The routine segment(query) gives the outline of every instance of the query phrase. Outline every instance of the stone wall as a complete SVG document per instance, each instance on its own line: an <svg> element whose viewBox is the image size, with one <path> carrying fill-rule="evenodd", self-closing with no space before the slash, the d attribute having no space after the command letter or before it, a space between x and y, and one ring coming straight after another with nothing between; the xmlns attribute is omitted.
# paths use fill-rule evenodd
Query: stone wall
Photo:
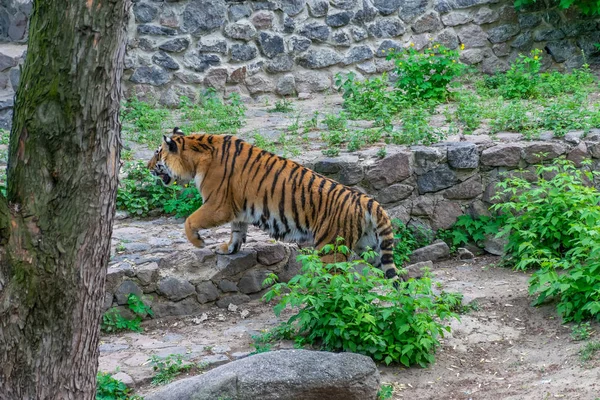
<svg viewBox="0 0 600 400"><path fill-rule="evenodd" d="M378 160L374 150L367 150L355 155L319 159L305 164L326 175L370 194L382 204L391 216L424 232L451 228L460 215L467 214L474 216L489 215L488 207L499 201L492 198L496 195L495 185L508 174L513 176L517 174L530 181L536 181L535 165L564 155L581 168L583 160L591 160L593 169L600 170L600 130L594 130L586 135L583 131L571 132L563 139L553 140L550 134L542 136L544 140L531 142L520 141L522 135L505 133L497 135L495 142L488 136L469 136L469 142L448 142L429 147L415 147L388 146L388 156ZM262 294L261 283L270 271L277 274L285 282L299 272L300 266L296 261L296 247L281 243L273 243L261 232L251 233L248 245L236 255L216 255L210 250L173 250L170 240L164 250L160 248L163 238L154 239L151 246L141 246L137 243L125 244L132 249L145 249L147 253L121 256L114 259L108 273L106 307L126 304L128 293L146 294L152 299L152 306L157 316L193 314L201 310L205 305L215 303L220 307L243 303ZM424 251L414 253L411 263L437 259L449 255L447 246L437 251L441 244L435 244ZM229 232L214 232L205 237L219 241L218 235ZM488 249L493 255L503 249ZM119 236L134 239L123 232ZM593 184L600 189L600 179Z"/></svg>
<svg viewBox="0 0 600 400"><path fill-rule="evenodd" d="M392 64L385 60L384 50L403 47L412 42L420 50L432 39L454 49L464 43L461 61L476 66L487 73L506 69L510 61L520 52L525 53L534 47L544 49L550 55L544 58L548 67L569 68L581 65L583 59L580 51L584 49L590 62L600 62L600 51L593 44L600 42L600 18L585 18L572 11L559 11L556 0L539 0L536 5L522 12L515 12L512 0L182 0L137 0L133 4L124 80L128 95L156 99L166 106L177 105L181 95L195 97L200 87L212 87L223 93L234 91L253 96L265 93L274 93L285 96L324 91L332 87L335 73L353 71L363 76L390 70ZM9 5L0 5L0 41L22 43L26 40L27 16L31 9L31 0L15 0ZM18 79L12 62L0 64L0 98L11 98ZM7 103L0 102L0 112L7 109ZM5 48L0 42L0 61Z"/></svg>

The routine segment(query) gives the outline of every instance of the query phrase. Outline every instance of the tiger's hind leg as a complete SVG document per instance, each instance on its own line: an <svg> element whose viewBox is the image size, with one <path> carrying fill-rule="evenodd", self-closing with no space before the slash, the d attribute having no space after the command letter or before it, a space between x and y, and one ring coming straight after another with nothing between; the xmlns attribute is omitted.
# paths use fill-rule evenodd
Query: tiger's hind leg
<svg viewBox="0 0 600 400"><path fill-rule="evenodd" d="M243 222L231 222L231 236L229 242L223 243L216 248L216 253L221 254L232 254L237 253L240 249L243 243L245 243L247 234L248 224Z"/></svg>

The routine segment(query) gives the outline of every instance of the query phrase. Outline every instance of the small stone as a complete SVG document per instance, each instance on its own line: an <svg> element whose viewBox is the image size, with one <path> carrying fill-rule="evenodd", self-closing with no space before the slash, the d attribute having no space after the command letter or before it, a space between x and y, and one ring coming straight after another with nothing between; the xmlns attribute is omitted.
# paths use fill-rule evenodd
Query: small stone
<svg viewBox="0 0 600 400"><path fill-rule="evenodd" d="M492 236L488 236L488 238L484 242L484 250L489 253L493 255L502 256L505 254L505 248L509 241L505 238L497 238Z"/></svg>
<svg viewBox="0 0 600 400"><path fill-rule="evenodd" d="M159 49L168 52L178 53L184 51L189 47L190 43L189 39L185 38L178 38L170 40L163 43L159 46Z"/></svg>
<svg viewBox="0 0 600 400"><path fill-rule="evenodd" d="M252 11L250 7L246 4L232 4L229 8L228 13L230 21L235 22L241 19L247 18L251 15Z"/></svg>
<svg viewBox="0 0 600 400"><path fill-rule="evenodd" d="M399 15L402 20L407 22L413 21L417 17L424 14L428 7L428 0L404 0L400 2L400 10Z"/></svg>
<svg viewBox="0 0 600 400"><path fill-rule="evenodd" d="M480 25L495 22L500 18L497 12L492 10L488 7L481 7L474 16L473 21L475 24Z"/></svg>
<svg viewBox="0 0 600 400"><path fill-rule="evenodd" d="M518 166L521 158L521 146L516 144L500 144L483 151L481 157L481 163L488 166L499 167L514 167Z"/></svg>
<svg viewBox="0 0 600 400"><path fill-rule="evenodd" d="M453 168L460 169L473 169L479 167L479 156L477 146L473 143L456 143L448 146L447 153L448 164Z"/></svg>
<svg viewBox="0 0 600 400"><path fill-rule="evenodd" d="M382 18L377 20L372 24L368 25L368 29L371 35L377 38L389 38L399 36L405 33L406 30L403 24L399 18L388 18L384 19Z"/></svg>
<svg viewBox="0 0 600 400"><path fill-rule="evenodd" d="M143 292L139 286L134 282L130 280L124 280L121 284L115 291L115 298L118 305L124 305L128 304L128 299L130 294L133 294L139 297L143 297Z"/></svg>
<svg viewBox="0 0 600 400"><path fill-rule="evenodd" d="M250 297L248 295L244 294L235 294L219 299L216 303L219 308L226 308L231 304L239 305L250 301Z"/></svg>
<svg viewBox="0 0 600 400"><path fill-rule="evenodd" d="M228 307L227 306L228 311L232 312L236 312L238 308L238 306L232 303L230 303Z"/></svg>
<svg viewBox="0 0 600 400"><path fill-rule="evenodd" d="M130 81L134 83L148 84L156 86L162 85L170 81L171 79L170 75L162 68L158 66L144 66L136 69L130 78Z"/></svg>
<svg viewBox="0 0 600 400"><path fill-rule="evenodd" d="M388 15L393 13L397 11L403 3L402 0L373 0L373 6L383 15Z"/></svg>
<svg viewBox="0 0 600 400"><path fill-rule="evenodd" d="M420 279L423 277L426 270L433 270L434 266L432 261L422 261L424 262L419 262L409 265L404 268L406 272L405 279Z"/></svg>
<svg viewBox="0 0 600 400"><path fill-rule="evenodd" d="M243 319L247 318L250 314L250 311L246 309L244 310L242 310L240 314L240 317Z"/></svg>
<svg viewBox="0 0 600 400"><path fill-rule="evenodd" d="M543 28L535 31L533 37L535 41L540 41L559 40L565 38L565 34L562 30L553 28Z"/></svg>
<svg viewBox="0 0 600 400"><path fill-rule="evenodd" d="M174 70L178 70L180 67L178 63L170 56L166 53L162 51L159 52L154 54L152 58L152 60L155 64L167 69Z"/></svg>
<svg viewBox="0 0 600 400"><path fill-rule="evenodd" d="M473 65L481 62L484 58L484 54L482 50L478 49L467 49L460 53L460 61L467 65Z"/></svg>
<svg viewBox="0 0 600 400"><path fill-rule="evenodd" d="M157 262L152 262L150 263L144 264L137 266L136 276L141 284L145 286L157 281L159 268Z"/></svg>
<svg viewBox="0 0 600 400"><path fill-rule="evenodd" d="M332 27L341 27L347 25L353 17L354 13L350 11L342 11L344 12L332 13L328 14L325 20L326 24Z"/></svg>
<svg viewBox="0 0 600 400"><path fill-rule="evenodd" d="M239 62L248 61L253 59L257 57L258 53L258 49L254 46L245 44L236 43L231 46L230 52L230 60L235 62Z"/></svg>
<svg viewBox="0 0 600 400"><path fill-rule="evenodd" d="M254 26L257 30L262 30L269 29L273 26L274 13L270 11L266 11L262 10L264 11L259 11L252 16L251 21Z"/></svg>
<svg viewBox="0 0 600 400"><path fill-rule="evenodd" d="M294 61L290 54L279 54L272 59L268 61L266 65L265 70L270 73L275 73L286 72L291 71L294 65Z"/></svg>
<svg viewBox="0 0 600 400"><path fill-rule="evenodd" d="M309 14L313 17L319 18L322 17L326 16L329 8L329 1L323 0L308 0L308 6Z"/></svg>
<svg viewBox="0 0 600 400"><path fill-rule="evenodd" d="M524 158L529 164L533 164L538 163L541 161L552 160L565 153L566 149L564 145L559 143L533 143L524 148L523 152Z"/></svg>
<svg viewBox="0 0 600 400"><path fill-rule="evenodd" d="M201 357L200 362L201 366L203 364L208 366L209 367L214 367L228 363L230 360L226 355L220 354L216 354L218 355L212 355Z"/></svg>
<svg viewBox="0 0 600 400"><path fill-rule="evenodd" d="M257 35L257 31L255 27L249 23L245 21L240 21L232 23L226 25L223 31L224 35L229 38L233 39L237 39L241 40L248 41L252 39Z"/></svg>
<svg viewBox="0 0 600 400"><path fill-rule="evenodd" d="M364 45L354 47L348 51L346 53L344 57L343 64L348 65L369 60L373 58L373 51L368 45Z"/></svg>
<svg viewBox="0 0 600 400"><path fill-rule="evenodd" d="M470 251L465 248L458 248L457 250L458 258L461 260L470 260L475 258L474 254Z"/></svg>
<svg viewBox="0 0 600 400"><path fill-rule="evenodd" d="M542 18L541 15L537 14L519 14L518 17L519 24L522 29L529 29L533 28L537 26L542 22Z"/></svg>
<svg viewBox="0 0 600 400"><path fill-rule="evenodd" d="M245 81L247 88L251 95L255 95L265 93L270 93L275 91L275 86L272 80L268 77L261 74L256 75L248 76Z"/></svg>
<svg viewBox="0 0 600 400"><path fill-rule="evenodd" d="M198 35L208 33L216 30L222 27L226 21L227 15L227 7L224 0L196 0L192 2L188 2L184 9L183 16L183 29L187 32Z"/></svg>
<svg viewBox="0 0 600 400"><path fill-rule="evenodd" d="M579 55L579 51L576 45L572 41L568 40L558 41L548 42L546 45L546 49L551 56L554 61L558 63L564 62L573 57Z"/></svg>
<svg viewBox="0 0 600 400"><path fill-rule="evenodd" d="M396 52L401 51L403 50L403 46L399 43L388 39L381 42L381 43L375 54L376 57L385 58L389 53L393 51Z"/></svg>
<svg viewBox="0 0 600 400"><path fill-rule="evenodd" d="M324 25L314 22L305 25L300 28L298 32L301 35L312 40L323 42L327 41L332 30L326 25Z"/></svg>
<svg viewBox="0 0 600 400"><path fill-rule="evenodd" d="M415 263L426 261L431 261L433 262L449 257L450 253L450 249L446 243L440 240L438 240L432 244L418 249L414 250L410 257L410 263L414 264Z"/></svg>
<svg viewBox="0 0 600 400"><path fill-rule="evenodd" d="M520 31L519 25L515 24L504 24L506 25L501 25L491 29L487 31L489 41L493 43L497 43L504 42L508 40L517 35Z"/></svg>
<svg viewBox="0 0 600 400"><path fill-rule="evenodd" d="M434 42L438 43L443 45L449 49L453 50L459 48L459 41L458 37L453 28L446 28L438 33L434 38Z"/></svg>
<svg viewBox="0 0 600 400"><path fill-rule="evenodd" d="M378 10L372 5L371 0L362 0L362 8L357 11L356 12L352 22L358 25L363 25L364 23L373 21L378 14Z"/></svg>
<svg viewBox="0 0 600 400"><path fill-rule="evenodd" d="M303 11L306 4L306 0L281 0L281 8L283 12L291 16L294 16L299 14Z"/></svg>
<svg viewBox="0 0 600 400"><path fill-rule="evenodd" d="M418 177L417 182L420 195L421 194L432 192L436 192L440 190L445 189L454 185L458 182L458 179L455 172L450 169L445 163L434 169Z"/></svg>
<svg viewBox="0 0 600 400"><path fill-rule="evenodd" d="M433 11L430 11L415 20L412 25L412 29L415 33L436 32L444 28L437 12Z"/></svg>
<svg viewBox="0 0 600 400"><path fill-rule="evenodd" d="M228 49L226 40L212 39L203 39L198 42L197 47L199 53L215 53L226 54Z"/></svg>
<svg viewBox="0 0 600 400"><path fill-rule="evenodd" d="M197 299L199 303L204 304L208 302L216 300L218 297L219 293L217 289L213 283L209 281L205 281L207 282L202 282L196 285Z"/></svg>
<svg viewBox="0 0 600 400"><path fill-rule="evenodd" d="M284 15L283 25L284 31L284 32L289 34L294 32L296 28L296 21L292 18L287 15Z"/></svg>
<svg viewBox="0 0 600 400"><path fill-rule="evenodd" d="M321 92L330 88L332 85L331 73L326 71L321 72L319 71L299 71L294 74L298 93L310 93Z"/></svg>
<svg viewBox="0 0 600 400"><path fill-rule="evenodd" d="M455 11L447 14L442 15L441 19L442 23L446 26L452 26L463 25L473 21L473 17L470 13L459 11Z"/></svg>
<svg viewBox="0 0 600 400"><path fill-rule="evenodd" d="M319 69L329 67L337 64L342 61L342 57L335 51L331 49L327 48L319 48L317 49L311 49L297 59L297 63L302 66L306 68L315 69Z"/></svg>
<svg viewBox="0 0 600 400"><path fill-rule="evenodd" d="M458 217L464 214L460 206L457 202L443 200L435 204L435 210L431 218L431 225L434 230L445 229L450 229L456 222Z"/></svg>
<svg viewBox="0 0 600 400"><path fill-rule="evenodd" d="M178 33L176 29L160 26L151 25L147 25L143 24L137 26L137 32L141 35L145 35L168 36L174 36Z"/></svg>
<svg viewBox="0 0 600 400"><path fill-rule="evenodd" d="M216 55L212 54L187 54L184 58L184 63L187 67L192 69L197 72L205 72L209 68L213 66L218 66L221 62L220 58Z"/></svg>
<svg viewBox="0 0 600 400"><path fill-rule="evenodd" d="M168 277L162 279L158 284L157 291L161 294L165 296L170 300L174 301L178 301L183 299L195 293L195 289L193 285L186 280L181 279L173 277Z"/></svg>
<svg viewBox="0 0 600 400"><path fill-rule="evenodd" d="M121 371L113 375L112 374L112 378L123 383L124 384L129 388L133 388L135 387L135 383L133 379L127 374Z"/></svg>
<svg viewBox="0 0 600 400"><path fill-rule="evenodd" d="M338 30L332 34L332 39L335 44L335 45L349 47L351 44L350 37L346 31L342 30Z"/></svg>
<svg viewBox="0 0 600 400"><path fill-rule="evenodd" d="M204 80L204 86L209 87L216 89L220 91L225 88L228 75L227 68L213 68L209 70Z"/></svg>
<svg viewBox="0 0 600 400"><path fill-rule="evenodd" d="M415 172L417 175L421 175L437 167L441 162L445 161L444 155L439 148L422 146L414 146L410 148L414 155L415 165Z"/></svg>
<svg viewBox="0 0 600 400"><path fill-rule="evenodd" d="M267 277L270 271L249 271L240 279L239 284L239 291L246 294L257 293L263 289L263 282Z"/></svg>
<svg viewBox="0 0 600 400"><path fill-rule="evenodd" d="M364 40L368 38L368 33L365 29L358 27L354 26L350 28L351 35L354 40L354 41L359 42Z"/></svg>
<svg viewBox="0 0 600 400"><path fill-rule="evenodd" d="M297 36L292 36L289 40L290 46L292 50L293 51L298 53L306 51L310 46L312 42L309 38Z"/></svg>
<svg viewBox="0 0 600 400"><path fill-rule="evenodd" d="M412 170L411 166L412 162L412 154L408 152L399 152L389 156L380 161L369 170L366 175L366 178L373 188L378 189L382 189L394 183L401 181L410 177Z"/></svg>
<svg viewBox="0 0 600 400"><path fill-rule="evenodd" d="M330 0L333 7L346 10L350 10L354 9L357 5L358 4L358 0Z"/></svg>
<svg viewBox="0 0 600 400"><path fill-rule="evenodd" d="M153 21L156 17L158 13L158 9L152 5L144 3L136 3L133 7L133 11L135 18L136 23L147 23Z"/></svg>
<svg viewBox="0 0 600 400"><path fill-rule="evenodd" d="M585 142L581 142L574 148L568 153L567 158L568 160L572 161L577 168L581 167L584 160L589 159L589 156L587 146Z"/></svg>
<svg viewBox="0 0 600 400"><path fill-rule="evenodd" d="M218 284L219 289L224 292L237 292L238 288L237 284L228 280L220 280Z"/></svg>
<svg viewBox="0 0 600 400"><path fill-rule="evenodd" d="M288 96L292 95L296 93L295 84L295 79L293 75L286 75L279 78L276 85L276 90L279 95L284 96Z"/></svg>
<svg viewBox="0 0 600 400"><path fill-rule="evenodd" d="M273 58L278 55L284 53L285 49L283 39L280 35L264 32L260 32L258 42L260 46L262 52L265 57L269 58Z"/></svg>
<svg viewBox="0 0 600 400"><path fill-rule="evenodd" d="M407 198L411 195L414 190L413 186L402 184L394 184L390 186L381 190L375 197L378 202L382 204L387 204L397 202Z"/></svg>
<svg viewBox="0 0 600 400"><path fill-rule="evenodd" d="M485 47L489 43L487 34L483 30L480 26L476 25L468 25L460 29L458 33L458 37L461 43L462 43L468 48Z"/></svg>

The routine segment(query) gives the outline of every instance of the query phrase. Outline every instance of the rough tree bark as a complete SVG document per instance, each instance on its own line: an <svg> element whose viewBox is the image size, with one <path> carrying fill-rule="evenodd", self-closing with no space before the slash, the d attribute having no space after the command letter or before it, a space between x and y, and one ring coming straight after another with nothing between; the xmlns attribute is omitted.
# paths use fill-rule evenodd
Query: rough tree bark
<svg viewBox="0 0 600 400"><path fill-rule="evenodd" d="M98 361L99 323L103 304L106 270L109 254L118 173L120 144L118 115L130 0L35 0L30 24L28 50L17 95L9 150L7 199L0 195L0 399L94 399Z"/></svg>

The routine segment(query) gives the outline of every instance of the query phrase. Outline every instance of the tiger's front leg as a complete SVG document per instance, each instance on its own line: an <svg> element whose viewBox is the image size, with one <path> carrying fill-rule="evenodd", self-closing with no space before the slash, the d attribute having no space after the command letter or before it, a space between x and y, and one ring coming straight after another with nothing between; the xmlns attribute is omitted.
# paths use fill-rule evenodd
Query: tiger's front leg
<svg viewBox="0 0 600 400"><path fill-rule="evenodd" d="M199 234L199 230L203 229L207 229L222 225L232 220L233 216L231 211L227 211L220 209L216 209L209 204L205 204L197 210L186 219L185 224L185 232L188 239L194 246L201 248L205 247L205 243L203 239Z"/></svg>
<svg viewBox="0 0 600 400"><path fill-rule="evenodd" d="M242 244L246 242L246 238L248 226L248 224L243 222L231 222L231 234L230 241L222 244L216 249L216 253L221 254L233 254L238 252L241 248Z"/></svg>

